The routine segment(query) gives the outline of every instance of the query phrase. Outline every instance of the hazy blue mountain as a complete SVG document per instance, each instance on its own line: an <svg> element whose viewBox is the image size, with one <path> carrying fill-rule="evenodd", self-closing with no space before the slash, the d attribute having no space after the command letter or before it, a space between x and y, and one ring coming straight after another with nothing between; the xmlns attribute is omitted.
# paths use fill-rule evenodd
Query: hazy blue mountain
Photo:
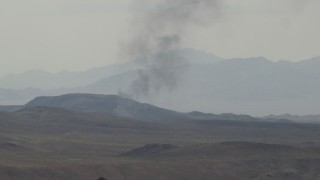
<svg viewBox="0 0 320 180"><path fill-rule="evenodd" d="M41 70L33 70L20 74L13 74L0 77L0 105L9 105L24 104L37 96L50 95L56 95L75 92L86 92L95 93L99 92L105 94L111 93L114 94L118 93L119 87L130 84L130 83L135 77L135 71L142 68L142 65L148 60L144 59L136 59L136 60L125 63L100 67L95 68L82 72L75 72L63 71L59 73L51 73ZM210 64L218 62L222 60L221 58L213 55L192 49L181 49L170 53L172 53L181 56L190 64ZM123 77L119 82L117 74L123 76ZM112 84L112 86L106 86L103 84ZM109 81L101 84L100 81Z"/></svg>
<svg viewBox="0 0 320 180"><path fill-rule="evenodd" d="M12 104L23 104L38 96L48 96L72 93L119 94L121 95L126 93L133 99L158 106L183 112L195 111L208 112L216 114L232 112L238 114L262 115L275 114L318 114L318 106L320 102L320 84L318 83L320 79L320 56L299 62L294 62L284 61L274 62L262 57L226 59L224 60L218 57L198 51L190 49L182 49L171 53L177 53L189 62L189 65L185 68L181 74L181 78L176 87L168 90L164 89L157 92L146 97L135 97L135 95L130 93L130 86L133 81L137 79L146 59L141 59L122 64L122 68L118 69L110 66L110 70L106 70L105 67L99 68L91 71L101 75L99 78L88 78L93 82L73 88L64 88L49 90L32 89L19 91L5 90L0 90L1 105ZM83 73L78 79L86 79ZM70 79L63 82L72 82ZM107 74L102 75L105 70Z"/></svg>
<svg viewBox="0 0 320 180"><path fill-rule="evenodd" d="M29 101L33 98L37 96L45 94L46 93L42 90L33 88L25 88L27 89L19 90L1 89L0 90L0 105L20 105L24 104Z"/></svg>
<svg viewBox="0 0 320 180"><path fill-rule="evenodd" d="M129 62L117 64L94 68L87 71L81 72L74 72L64 71L57 73L51 73L41 70L34 70L28 71L24 73L18 74L12 74L0 77L0 88L7 89L12 89L16 90L30 88L30 87L44 90L48 90L64 88L74 88L80 86L84 86L93 83L98 80L128 71L133 70L140 69L142 65L147 59L137 59ZM199 64L208 63L214 63L222 60L221 58L210 54L192 49L183 49L175 51L171 53L177 54L181 56L190 63L195 63Z"/></svg>
<svg viewBox="0 0 320 180"><path fill-rule="evenodd" d="M320 85L318 82L320 79L320 67L315 69L320 63L320 59L312 59L296 63L288 62L273 62L261 57L256 58L236 59L225 60L211 64L191 64L183 75L183 79L178 83L178 87L172 90L160 92L151 97L145 98L137 98L137 100L154 104L171 109L182 111L192 111L194 110L217 113L230 112L255 115L277 113L276 114L290 113L309 114L317 114L316 104L320 103ZM87 92L109 94L116 94L120 91L126 92L130 86L131 82L138 77L139 71L130 71L102 79L90 85L74 90L81 92ZM313 70L307 71L308 68Z"/></svg>
<svg viewBox="0 0 320 180"><path fill-rule="evenodd" d="M21 74L11 75L7 75L0 78L0 88L11 89L23 89L31 87L46 90L50 89L69 88L73 88L79 86L83 86L94 82L104 77L110 76L119 73L124 72L131 68L121 65L113 65L97 68L92 69L88 71L82 72L71 72L65 71L58 73L51 73L41 70L34 70L26 72Z"/></svg>
<svg viewBox="0 0 320 180"><path fill-rule="evenodd" d="M91 84L83 87L75 88L72 91L76 92L87 93L110 94L119 94L121 90L127 90L132 82L136 79L138 78L138 73L139 73L138 69L133 71L129 71L119 74L109 77L103 78L98 81Z"/></svg>
<svg viewBox="0 0 320 180"><path fill-rule="evenodd" d="M22 109L20 108L24 108L24 106L22 105L11 105L13 106L7 105L9 106L0 106L0 112L12 112Z"/></svg>
<svg viewBox="0 0 320 180"><path fill-rule="evenodd" d="M319 74L320 72L320 55L319 57L315 57L310 59L301 61L296 63L293 63L293 67L299 71L305 72L306 73L310 73Z"/></svg>
<svg viewBox="0 0 320 180"><path fill-rule="evenodd" d="M320 123L320 115L300 115L302 116L296 115L287 114L284 114L280 115L270 115L263 117L266 119L270 118L272 119L276 119L280 120L284 119L289 120L294 122L303 123Z"/></svg>

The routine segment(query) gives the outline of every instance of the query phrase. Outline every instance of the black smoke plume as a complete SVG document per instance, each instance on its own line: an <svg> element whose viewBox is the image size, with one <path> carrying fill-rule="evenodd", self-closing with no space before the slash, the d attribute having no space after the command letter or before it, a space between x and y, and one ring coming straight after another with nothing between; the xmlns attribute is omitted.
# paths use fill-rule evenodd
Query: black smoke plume
<svg viewBox="0 0 320 180"><path fill-rule="evenodd" d="M125 53L132 59L145 59L144 69L139 72L138 78L134 80L125 94L133 98L147 97L163 90L172 90L176 87L183 76L184 71L188 64L182 56L174 51L183 47L183 41L187 35L189 29L193 27L204 27L216 21L222 13L222 2L219 0L157 0L141 1L136 1L136 3L147 5L144 7L152 7L151 3L156 5L149 9L145 10L134 18L133 27L134 38L125 46Z"/></svg>

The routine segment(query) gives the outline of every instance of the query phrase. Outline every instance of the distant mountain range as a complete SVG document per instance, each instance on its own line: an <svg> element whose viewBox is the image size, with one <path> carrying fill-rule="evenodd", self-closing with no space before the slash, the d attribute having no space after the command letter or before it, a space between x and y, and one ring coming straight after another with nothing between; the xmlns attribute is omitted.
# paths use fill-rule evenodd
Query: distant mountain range
<svg viewBox="0 0 320 180"><path fill-rule="evenodd" d="M257 116L272 114L319 114L318 107L320 100L320 57L318 57L298 62L281 61L277 62L273 62L262 57L249 58L223 59L213 55L191 49L184 49L172 53L178 53L183 56L189 64L182 76L176 87L172 89L160 91L148 97L131 97L139 101L178 111L188 112L189 111L197 111L208 112L217 114L228 112L239 114L249 114ZM134 80L136 80L147 59L141 59L118 65L108 66L79 73L68 73L48 74L44 72L30 72L25 74L12 76L7 76L0 78L0 102L3 105L9 104L13 105L18 104L24 104L30 100L38 96L49 96L70 93L119 94L119 92L127 92Z"/></svg>
<svg viewBox="0 0 320 180"><path fill-rule="evenodd" d="M180 111L190 111L194 110L217 113L230 112L244 114L260 115L292 113L293 114L318 114L318 110L317 106L320 102L320 85L318 82L320 79L320 58L317 58L296 63L282 61L280 62L273 62L261 57L256 58L240 59L231 59L209 64L193 64L188 67L187 71L177 87L173 90L160 92L150 98L137 98L141 101ZM125 91L129 89L130 85L139 75L139 71L128 71L111 77L107 77L87 86L75 89L72 91L84 93L88 92L93 93L116 94L120 91Z"/></svg>
<svg viewBox="0 0 320 180"><path fill-rule="evenodd" d="M140 69L142 68L144 63L148 61L147 59L136 59L136 60L126 63L112 65L94 68L87 71L81 72L76 72L64 71L57 73L50 73L43 70L31 70L21 74L11 74L0 77L0 89L7 89L18 90L30 88L46 90L58 89L69 88L73 88L88 85L97 81L101 79L129 71ZM202 52L192 49L181 49L171 53L181 55L187 62L192 64L205 63L214 63L222 60L221 58L213 55Z"/></svg>
<svg viewBox="0 0 320 180"><path fill-rule="evenodd" d="M320 115L306 115L302 116L296 115L285 114L281 115L269 115L264 117L264 118L269 119L275 119L279 120L283 119L292 121L296 122L307 123L320 123Z"/></svg>

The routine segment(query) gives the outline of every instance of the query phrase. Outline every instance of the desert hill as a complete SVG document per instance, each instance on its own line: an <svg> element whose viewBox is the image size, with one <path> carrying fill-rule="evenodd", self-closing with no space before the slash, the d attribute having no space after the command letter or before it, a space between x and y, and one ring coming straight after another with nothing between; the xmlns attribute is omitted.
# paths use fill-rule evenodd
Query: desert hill
<svg viewBox="0 0 320 180"><path fill-rule="evenodd" d="M181 113L161 108L147 104L140 103L129 99L118 96L112 95L106 95L84 94L69 94L65 95L52 97L38 97L26 104L26 106L37 106L54 107L63 108L76 111L85 112L100 112L112 114L119 116L128 117L139 119L148 120L161 120L184 119L188 119L188 117Z"/></svg>
<svg viewBox="0 0 320 180"><path fill-rule="evenodd" d="M270 144L253 142L233 141L228 141L212 144L198 144L190 146L179 147L174 145L168 144L148 144L144 146L130 151L121 155L125 157L148 158L162 158L185 159L231 159L239 159L272 158L293 158L308 156L320 156L320 149L310 148L300 148L288 145L278 144Z"/></svg>
<svg viewBox="0 0 320 180"><path fill-rule="evenodd" d="M39 97L15 111L0 112L0 179L24 180L31 179L43 179L47 180L66 179L78 180L97 179L101 177L118 180L129 179L154 179L158 180L177 179L210 179L214 178L226 180L243 180L252 179L256 180L273 179L277 180L290 179L318 179L320 170L316 167L319 163L320 133L320 124L298 123L283 121L263 121L250 116L227 114L217 115L198 112L182 113L164 109L117 96L86 94L68 94L63 96L45 97ZM119 107L132 115L117 114Z"/></svg>
<svg viewBox="0 0 320 180"><path fill-rule="evenodd" d="M149 104L145 103L141 103L137 101L119 96L115 95L110 95L78 93L74 93L72 94L68 94L56 96L43 96L37 97L30 101L26 105L14 106L0 106L0 111L12 112L27 107L37 106L40 107L53 107L71 110L81 112L96 112L112 114L116 116L120 116L130 118L140 119L147 120L176 120L180 119L187 120L195 119L202 120L228 120L251 121L282 121L285 119L273 118L258 118L252 117L248 115L239 115L230 113L218 114L206 113L195 111L188 113L184 113L162 108Z"/></svg>

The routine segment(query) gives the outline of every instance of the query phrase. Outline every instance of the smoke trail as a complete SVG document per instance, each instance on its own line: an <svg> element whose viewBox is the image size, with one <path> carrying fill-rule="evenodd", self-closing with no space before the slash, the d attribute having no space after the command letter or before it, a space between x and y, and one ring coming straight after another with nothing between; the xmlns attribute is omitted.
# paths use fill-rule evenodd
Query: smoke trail
<svg viewBox="0 0 320 180"><path fill-rule="evenodd" d="M189 29L195 26L204 27L216 21L216 19L221 15L222 4L220 0L157 0L155 10L145 11L142 16L137 16L134 22L134 25L136 29L133 40L129 43L125 49L128 56L135 59L147 59L147 63L145 65L145 69L141 70L137 79L131 84L127 94L132 97L138 98L142 96L147 96L151 94L156 93L164 89L171 90L175 88L178 84L183 75L184 70L187 64L183 57L174 51L182 47L183 47L183 41ZM143 5L149 2L143 1ZM141 0L136 2L142 3Z"/></svg>

